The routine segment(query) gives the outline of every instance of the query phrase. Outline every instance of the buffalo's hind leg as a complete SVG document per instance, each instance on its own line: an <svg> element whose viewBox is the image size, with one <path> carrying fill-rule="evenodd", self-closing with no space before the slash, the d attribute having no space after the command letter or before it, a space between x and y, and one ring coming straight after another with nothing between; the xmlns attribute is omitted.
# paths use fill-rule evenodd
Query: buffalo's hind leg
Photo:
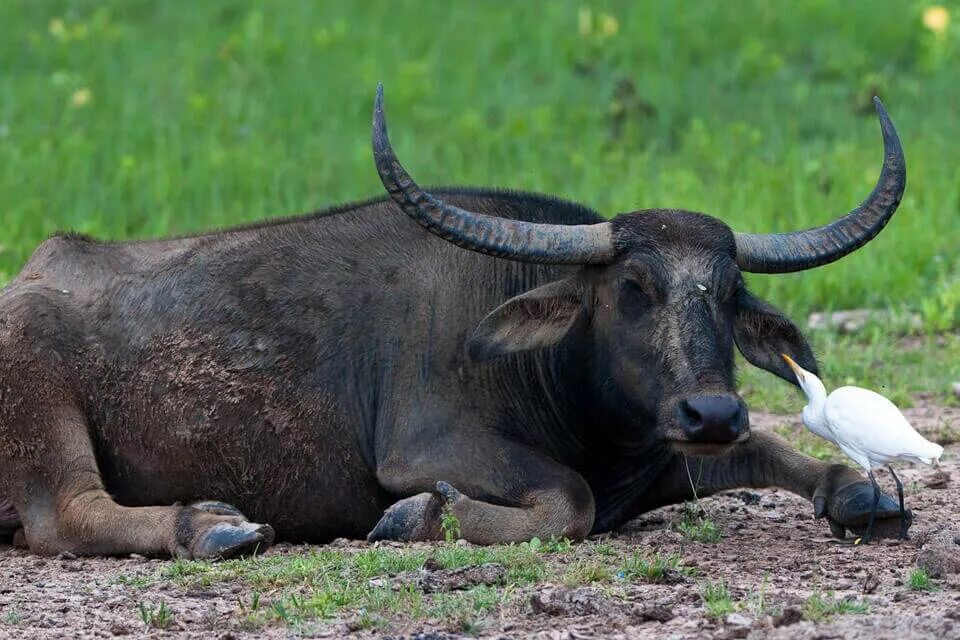
<svg viewBox="0 0 960 640"><path fill-rule="evenodd" d="M0 465L6 477L0 492L11 498L21 519L26 543L33 552L49 554L67 551L79 555L116 555L133 553L194 558L224 558L248 554L267 548L274 538L270 526L249 523L236 509L222 503L199 503L195 506L128 507L117 504L105 490L96 462L86 422L79 408L70 403L61 403L56 408L35 406L33 411L11 413L9 404L0 417L0 435L17 441L12 454L0 457ZM52 395L37 394L47 401ZM21 407L33 403L27 398Z"/></svg>

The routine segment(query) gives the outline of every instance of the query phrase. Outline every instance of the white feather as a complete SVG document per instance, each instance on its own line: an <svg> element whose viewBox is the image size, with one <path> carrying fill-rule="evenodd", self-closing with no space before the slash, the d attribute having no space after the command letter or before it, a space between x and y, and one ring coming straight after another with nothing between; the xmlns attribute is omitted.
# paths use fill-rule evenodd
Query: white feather
<svg viewBox="0 0 960 640"><path fill-rule="evenodd" d="M930 464L939 459L943 451L942 447L925 439L909 423L898 408L887 398L870 390L846 385L830 393L824 405L824 416L826 424L836 443L848 456L869 469L882 466L896 459Z"/></svg>

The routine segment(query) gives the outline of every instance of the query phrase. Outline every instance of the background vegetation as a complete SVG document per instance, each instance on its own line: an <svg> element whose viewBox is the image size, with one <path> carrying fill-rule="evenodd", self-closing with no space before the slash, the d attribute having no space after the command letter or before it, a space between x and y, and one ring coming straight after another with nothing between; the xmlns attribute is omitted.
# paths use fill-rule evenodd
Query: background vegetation
<svg viewBox="0 0 960 640"><path fill-rule="evenodd" d="M887 230L865 250L824 269L787 276L751 276L751 287L801 320L812 310L875 306L919 312L927 329L942 331L956 327L960 305L960 121L956 115L960 98L960 7L904 0L679 2L673 0L461 3L396 1L336 2L79 0L75 1L4 0L0 9L0 283L11 277L39 242L56 229L71 229L111 239L179 234L313 209L382 194L369 151L370 111L376 81L384 81L395 145L420 182L503 186L548 192L586 203L609 215L649 207L680 207L709 212L739 229L762 232L790 230L824 223L855 206L873 187L881 162L880 136L869 98L879 93L900 130L908 158L909 182L903 204ZM875 371L875 361L861 358L863 372ZM887 342L881 331L870 345Z"/></svg>
<svg viewBox="0 0 960 640"><path fill-rule="evenodd" d="M926 4L902 0L869 1L607 2L289 2L217 0L194 2L4 0L0 9L0 274L10 277L44 236L65 227L113 239L189 232L271 216L296 213L382 193L369 154L369 120L375 83L383 80L398 151L422 182L505 186L543 191L583 202L609 214L649 207L682 207L712 213L740 230L775 231L820 224L856 205L869 191L880 168L880 139L869 97L880 94L899 128L909 161L909 185L901 210L888 229L869 249L833 266L802 275L752 278L755 289L794 311L868 305L914 306L954 285L960 236L960 126L955 105L960 104L960 14L945 23L923 24Z"/></svg>

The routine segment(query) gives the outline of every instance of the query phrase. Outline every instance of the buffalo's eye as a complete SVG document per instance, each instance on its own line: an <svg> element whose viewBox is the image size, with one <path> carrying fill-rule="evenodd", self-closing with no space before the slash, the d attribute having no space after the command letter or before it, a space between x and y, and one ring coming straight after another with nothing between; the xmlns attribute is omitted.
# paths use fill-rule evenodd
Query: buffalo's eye
<svg viewBox="0 0 960 640"><path fill-rule="evenodd" d="M738 275L734 278L726 279L720 288L719 295L721 302L728 302L737 298L742 290L746 287L742 277Z"/></svg>
<svg viewBox="0 0 960 640"><path fill-rule="evenodd" d="M744 287L744 281L742 275L736 270L732 268L725 271L716 281L718 283L716 292L717 298L721 303L728 302L736 298Z"/></svg>
<svg viewBox="0 0 960 640"><path fill-rule="evenodd" d="M620 282L618 294L618 308L621 315L631 318L640 316L650 308L652 301L650 296L641 283L633 279L628 278Z"/></svg>

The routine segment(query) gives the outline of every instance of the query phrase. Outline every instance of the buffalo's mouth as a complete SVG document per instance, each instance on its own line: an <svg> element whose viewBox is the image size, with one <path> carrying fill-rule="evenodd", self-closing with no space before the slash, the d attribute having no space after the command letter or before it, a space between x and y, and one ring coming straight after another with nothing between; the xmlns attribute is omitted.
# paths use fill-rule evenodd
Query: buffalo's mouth
<svg viewBox="0 0 960 640"><path fill-rule="evenodd" d="M715 456L724 454L739 445L747 441L751 435L748 429L742 433L737 439L731 442L720 443L692 442L688 440L676 439L668 439L668 443L673 450L686 455L697 456Z"/></svg>

